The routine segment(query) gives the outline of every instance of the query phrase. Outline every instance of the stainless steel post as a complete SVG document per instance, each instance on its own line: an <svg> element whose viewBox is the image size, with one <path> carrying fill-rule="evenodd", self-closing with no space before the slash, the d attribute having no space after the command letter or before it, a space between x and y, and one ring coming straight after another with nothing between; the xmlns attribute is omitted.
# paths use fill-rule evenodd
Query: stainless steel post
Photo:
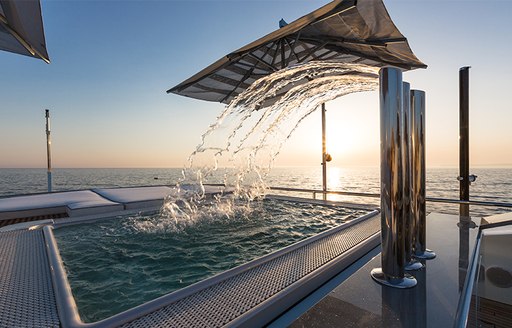
<svg viewBox="0 0 512 328"><path fill-rule="evenodd" d="M321 107L322 119L322 184L323 196L323 200L326 200L327 196L326 192L327 190L327 164L326 137L326 112L325 103L322 103Z"/></svg>
<svg viewBox="0 0 512 328"><path fill-rule="evenodd" d="M412 158L414 167L412 181L412 202L414 219L413 244L414 257L421 259L431 259L435 258L436 254L426 248L426 181L425 148L425 91L413 90L411 92L412 142Z"/></svg>
<svg viewBox="0 0 512 328"><path fill-rule="evenodd" d="M388 67L380 69L380 119L381 125L380 129L381 149L381 240L382 244L381 263L382 267L373 269L371 273L372 278L381 284L399 288L409 288L416 285L416 279L405 273L405 228L403 210L403 162L401 122L402 118L403 96L402 72L399 68Z"/></svg>
<svg viewBox="0 0 512 328"><path fill-rule="evenodd" d="M405 229L405 270L410 271L421 269L424 266L413 258L413 248L415 224L412 201L412 190L413 179L412 175L417 173L416 168L413 164L412 134L413 116L411 112L411 95L410 84L407 82L403 82L403 100L401 126L402 134L402 149L403 171L403 210Z"/></svg>
<svg viewBox="0 0 512 328"><path fill-rule="evenodd" d="M47 152L47 174L48 192L52 192L52 176L51 155L51 148L50 127L50 117L49 110L47 109L45 110L46 126L46 130Z"/></svg>

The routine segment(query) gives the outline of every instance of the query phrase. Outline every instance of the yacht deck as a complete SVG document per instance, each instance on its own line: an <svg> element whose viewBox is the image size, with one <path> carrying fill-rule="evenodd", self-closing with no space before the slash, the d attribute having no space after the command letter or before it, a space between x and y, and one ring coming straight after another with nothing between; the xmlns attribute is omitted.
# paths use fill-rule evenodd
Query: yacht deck
<svg viewBox="0 0 512 328"><path fill-rule="evenodd" d="M379 245L380 219L379 212L374 210L369 214L223 273L98 322L85 324L81 321L67 279L52 231L52 225L67 224L104 218L106 214L100 214L34 222L4 227L0 234L0 326L45 327L156 327L177 327L206 326L210 327L233 326L263 326L312 292L343 269L350 265ZM112 215L134 212L129 210L107 214ZM110 190L110 198L114 198L115 191ZM333 205L332 201L325 204Z"/></svg>

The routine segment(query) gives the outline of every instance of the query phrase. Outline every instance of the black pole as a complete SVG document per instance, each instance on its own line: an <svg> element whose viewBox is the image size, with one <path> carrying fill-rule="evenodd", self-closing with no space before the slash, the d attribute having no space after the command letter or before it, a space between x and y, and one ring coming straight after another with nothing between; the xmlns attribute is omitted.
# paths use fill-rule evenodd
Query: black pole
<svg viewBox="0 0 512 328"><path fill-rule="evenodd" d="M470 183L469 176L469 67L462 67L459 71L459 159L460 200L469 201L469 187ZM469 205L461 205L459 211L460 217L458 227L459 225L459 291L462 290L466 276L469 262L469 229L470 225L469 210Z"/></svg>
<svg viewBox="0 0 512 328"><path fill-rule="evenodd" d="M469 187L470 183L469 176L469 70L469 66L465 67L462 67L459 72L459 102L460 106L459 119L459 169L460 191L460 200L469 201Z"/></svg>

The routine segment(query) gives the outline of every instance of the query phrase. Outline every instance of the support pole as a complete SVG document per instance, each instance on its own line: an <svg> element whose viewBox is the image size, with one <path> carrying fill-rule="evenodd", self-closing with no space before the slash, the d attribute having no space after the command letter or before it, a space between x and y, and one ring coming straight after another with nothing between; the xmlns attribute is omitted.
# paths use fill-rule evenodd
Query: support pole
<svg viewBox="0 0 512 328"><path fill-rule="evenodd" d="M470 195L470 182L477 177L470 176L469 171L469 67L467 66L459 69L459 175L458 179L460 184L460 200L469 201ZM469 205L461 204L459 209L460 217L458 225L459 227L459 290L462 290L467 274L467 270L469 262L469 231L471 224Z"/></svg>
<svg viewBox="0 0 512 328"><path fill-rule="evenodd" d="M412 126L413 124L411 108L411 95L410 84L407 82L403 82L403 105L401 125L402 135L403 176L403 210L405 229L405 270L412 271L421 269L424 266L413 258L413 238L415 229L414 208L412 203L413 179L413 174L416 174L416 168L413 164L413 157Z"/></svg>
<svg viewBox="0 0 512 328"><path fill-rule="evenodd" d="M325 103L322 103L321 107L322 127L322 180L323 200L326 200L327 196L326 192L327 190L327 162L326 139L326 112Z"/></svg>
<svg viewBox="0 0 512 328"><path fill-rule="evenodd" d="M381 240L382 244L381 263L382 267L373 269L371 273L372 278L381 284L398 288L407 288L414 287L417 283L415 278L405 273L405 226L403 208L403 160L401 123L403 112L403 90L402 73L400 69L392 67L385 67L380 70L380 128L381 150Z"/></svg>
<svg viewBox="0 0 512 328"><path fill-rule="evenodd" d="M436 254L430 250L426 248L426 194L425 135L425 91L413 90L411 92L412 142L412 159L414 167L412 178L412 197L411 202L413 209L414 222L413 239L413 245L414 257L418 259L431 259L435 258Z"/></svg>
<svg viewBox="0 0 512 328"><path fill-rule="evenodd" d="M46 130L47 152L47 174L48 192L52 192L52 176L51 155L51 148L50 127L50 117L49 110L47 109L45 110L46 126Z"/></svg>
<svg viewBox="0 0 512 328"><path fill-rule="evenodd" d="M460 200L469 201L469 188L470 184L469 167L469 67L462 67L459 71L459 107L460 105L459 114L459 171L460 191ZM469 216L469 206L461 205L461 215L465 216Z"/></svg>

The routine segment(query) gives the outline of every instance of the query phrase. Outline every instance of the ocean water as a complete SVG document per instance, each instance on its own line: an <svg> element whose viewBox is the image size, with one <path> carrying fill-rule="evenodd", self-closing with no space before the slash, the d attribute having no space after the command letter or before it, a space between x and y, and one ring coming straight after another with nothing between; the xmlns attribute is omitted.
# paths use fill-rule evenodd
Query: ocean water
<svg viewBox="0 0 512 328"><path fill-rule="evenodd" d="M181 169L176 168L164 169L53 169L53 191L61 191L97 188L160 185L174 186L181 178ZM474 168L470 172L478 176L477 180L471 185L470 190L471 199L478 200L508 203L512 203L512 168ZM379 169L375 167L351 168L328 167L328 190L335 190L359 192L379 193ZM47 188L46 169L2 169L0 171L0 196L6 196L45 192ZM314 189L321 189L321 166L316 167L299 167L291 168L277 167L273 169L265 179L267 186L274 186ZM458 199L459 193L459 183L456 179L458 172L458 168L433 168L427 170L427 197L438 197ZM472 206L471 215L487 215L512 211L512 209ZM437 204L428 202L426 210L448 213L458 213L458 205ZM378 199L354 197L330 196L329 199L366 203L378 204ZM214 183L220 183L225 172L221 170L217 178L213 177L207 182ZM311 197L311 194L294 194L300 196Z"/></svg>

